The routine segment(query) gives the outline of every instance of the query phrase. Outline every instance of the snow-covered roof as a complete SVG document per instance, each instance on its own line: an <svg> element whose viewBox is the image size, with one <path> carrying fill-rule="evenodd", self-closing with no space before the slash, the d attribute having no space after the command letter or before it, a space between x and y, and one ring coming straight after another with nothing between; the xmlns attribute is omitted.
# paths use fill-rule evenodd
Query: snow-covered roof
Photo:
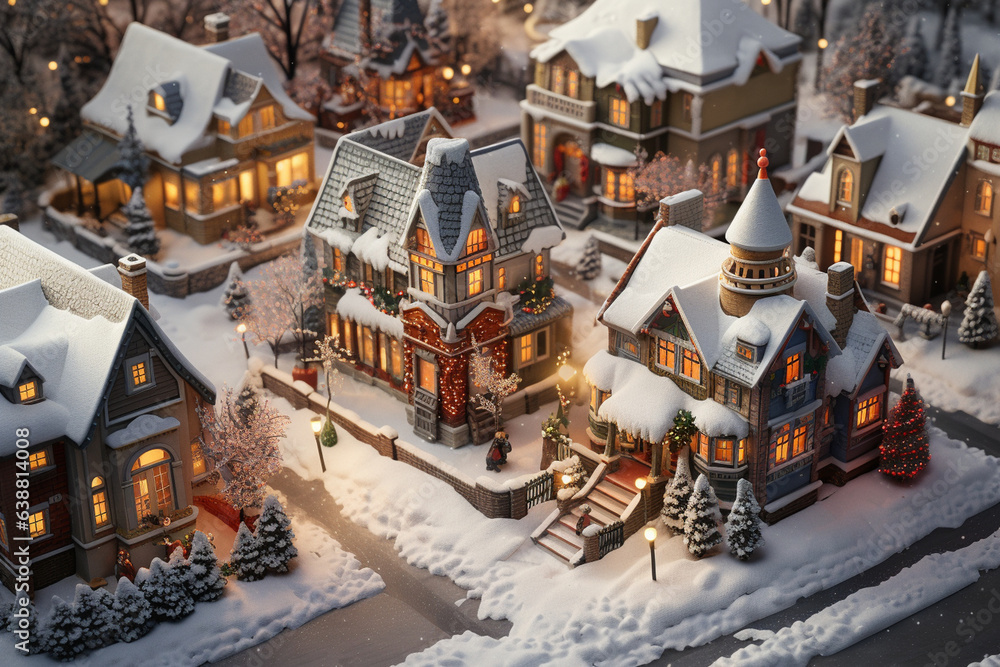
<svg viewBox="0 0 1000 667"><path fill-rule="evenodd" d="M947 121L899 108L879 105L848 128L842 128L831 145L832 151L842 138L846 138L853 152L864 160L881 156L861 211L862 218L913 236L913 243L895 243L910 248L919 243L932 223L945 194L966 155L966 139L970 129ZM822 171L809 176L799 191L796 200L828 203L831 195L832 156ZM920 155L934 155L933 168L927 168ZM893 210L904 213L895 225L891 219ZM878 229L869 227L858 231L863 235L868 231L878 233ZM976 119L986 119L981 110ZM795 206L794 211L799 212L801 207Z"/></svg>
<svg viewBox="0 0 1000 667"><path fill-rule="evenodd" d="M848 332L842 354L829 360L826 371L827 392L835 396L843 391L853 395L884 344L889 346L892 367L897 368L901 363L901 357L892 340L875 315L864 311L860 311L854 314L852 325Z"/></svg>
<svg viewBox="0 0 1000 667"><path fill-rule="evenodd" d="M396 338L401 339L403 335L403 324L400 318L384 313L376 308L366 296L362 295L359 288L349 288L337 303L337 313L341 316L376 330L383 331Z"/></svg>
<svg viewBox="0 0 1000 667"><path fill-rule="evenodd" d="M468 140L459 138L433 138L429 142L416 200L417 208L426 227L437 257L444 262L456 262L464 250L464 241L472 227L477 211L485 224L487 217L483 205L483 198L478 179L470 156Z"/></svg>
<svg viewBox="0 0 1000 667"><path fill-rule="evenodd" d="M448 136L454 136L451 127L436 108L432 108L399 118L390 120L368 128L357 131L348 135L353 141L401 160L411 161L417 148L429 125L434 124Z"/></svg>
<svg viewBox="0 0 1000 667"><path fill-rule="evenodd" d="M0 376L8 380L28 363L44 380L42 390L44 400L28 405L14 404L0 398L0 423L23 425L31 430L33 441L39 443L65 437L81 447L89 441L96 415L111 386L111 375L121 362L119 351L138 326L162 342L165 361L194 386L207 400L214 401L214 387L176 349L150 315L136 299L94 274L59 256L6 227L0 227L0 332ZM13 440L7 439L0 446L0 457L13 453Z"/></svg>
<svg viewBox="0 0 1000 667"><path fill-rule="evenodd" d="M1000 91L992 91L985 96L982 105L969 127L968 134L970 139L981 142L1000 146Z"/></svg>
<svg viewBox="0 0 1000 667"><path fill-rule="evenodd" d="M615 83L621 85L630 102L642 96L648 104L656 97L663 98L670 84L667 77L702 85L731 77L738 85L746 82L762 52L773 69L780 70L784 63L798 57L799 36L778 27L738 0L634 0L624 3L619 0L597 0L579 16L551 31L549 40L534 49L530 57L545 63L564 51L572 57L584 75L596 78L596 86L602 87ZM637 46L637 23L639 19L655 20L648 48ZM703 38L710 24L713 29L710 38Z"/></svg>
<svg viewBox="0 0 1000 667"><path fill-rule="evenodd" d="M725 235L726 240L732 245L748 251L765 252L781 250L791 244L792 236L788 222L774 192L769 179L765 178L757 178L746 195Z"/></svg>
<svg viewBox="0 0 1000 667"><path fill-rule="evenodd" d="M331 33L324 40L324 48L334 54L349 58L360 55L364 57L362 64L377 69L381 75L403 73L414 51L419 50L426 63L430 61L427 41L421 34L413 35L405 30L401 33L391 34L392 28L423 24L424 18L417 0L370 0L369 18L373 41L376 36L387 47L384 51L363 53L362 44L362 25L360 20L361 4L358 0L344 0L339 7Z"/></svg>
<svg viewBox="0 0 1000 667"><path fill-rule="evenodd" d="M602 165L617 167L630 167L637 164L637 158L635 154L627 150L605 143L598 142L593 145L591 149L591 159Z"/></svg>

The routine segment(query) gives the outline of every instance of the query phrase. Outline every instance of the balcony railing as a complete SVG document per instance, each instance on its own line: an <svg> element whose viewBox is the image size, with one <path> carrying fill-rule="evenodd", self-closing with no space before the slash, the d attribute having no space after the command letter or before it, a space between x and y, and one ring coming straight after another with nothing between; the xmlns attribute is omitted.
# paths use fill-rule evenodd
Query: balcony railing
<svg viewBox="0 0 1000 667"><path fill-rule="evenodd" d="M526 89L527 101L531 104L552 110L562 115L570 117L583 122L594 122L596 114L596 103L592 101L583 101L551 92L534 84L529 84Z"/></svg>

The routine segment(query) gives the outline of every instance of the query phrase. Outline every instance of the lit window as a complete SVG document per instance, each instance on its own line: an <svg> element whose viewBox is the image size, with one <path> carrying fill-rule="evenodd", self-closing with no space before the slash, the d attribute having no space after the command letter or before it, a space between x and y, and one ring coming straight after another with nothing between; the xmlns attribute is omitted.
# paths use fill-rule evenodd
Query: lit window
<svg viewBox="0 0 1000 667"><path fill-rule="evenodd" d="M984 260L986 259L987 244L983 236L973 233L971 240L971 254L975 259Z"/></svg>
<svg viewBox="0 0 1000 667"><path fill-rule="evenodd" d="M200 443L196 440L191 443L192 467L192 473L195 477L207 473L207 464Z"/></svg>
<svg viewBox="0 0 1000 667"><path fill-rule="evenodd" d="M344 264L342 251L338 248L333 248L333 266L335 271L342 272L344 269Z"/></svg>
<svg viewBox="0 0 1000 667"><path fill-rule="evenodd" d="M185 179L184 182L185 208L188 213L193 213L197 214L201 212L201 191L199 182L195 180Z"/></svg>
<svg viewBox="0 0 1000 667"><path fill-rule="evenodd" d="M132 386L135 388L139 388L146 385L149 381L148 376L148 369L145 361L140 361L133 363L130 367L130 371L132 382Z"/></svg>
<svg viewBox="0 0 1000 667"><path fill-rule="evenodd" d="M487 250L487 238L485 228L471 230L467 238L466 247L466 254L470 255Z"/></svg>
<svg viewBox="0 0 1000 667"><path fill-rule="evenodd" d="M787 423L777 434L775 442L775 464L781 464L788 460L789 456L790 432L790 428Z"/></svg>
<svg viewBox="0 0 1000 667"><path fill-rule="evenodd" d="M726 400L727 404L737 409L741 408L742 396L742 392L740 386L732 382L727 381L726 386Z"/></svg>
<svg viewBox="0 0 1000 667"><path fill-rule="evenodd" d="M987 181L980 181L977 187L975 201L975 212L987 216L991 215L992 209L992 203L993 189L991 184Z"/></svg>
<svg viewBox="0 0 1000 667"><path fill-rule="evenodd" d="M436 378L436 370L433 363L421 357L418 357L418 379L419 387L433 394L436 394L437 385Z"/></svg>
<svg viewBox="0 0 1000 667"><path fill-rule="evenodd" d="M633 201L635 197L634 186L634 180L632 174L626 171L622 171L607 169L606 171L604 195L607 199L611 199L616 201L627 202Z"/></svg>
<svg viewBox="0 0 1000 667"><path fill-rule="evenodd" d="M902 252L901 248L887 245L884 249L883 274L883 283L893 286L898 287L900 282L900 273Z"/></svg>
<svg viewBox="0 0 1000 667"><path fill-rule="evenodd" d="M681 374L695 382L700 383L701 375L701 366L700 361L696 352L687 348L683 348L682 357L682 363Z"/></svg>
<svg viewBox="0 0 1000 667"><path fill-rule="evenodd" d="M663 339L657 339L657 364L673 372L676 370L676 344L671 341Z"/></svg>
<svg viewBox="0 0 1000 667"><path fill-rule="evenodd" d="M579 98L579 73L574 70L567 70L567 78L566 95L573 98Z"/></svg>
<svg viewBox="0 0 1000 667"><path fill-rule="evenodd" d="M535 166L539 169L543 169L545 165L545 158L547 147L547 126L536 122L534 125L533 155L533 161Z"/></svg>
<svg viewBox="0 0 1000 667"><path fill-rule="evenodd" d="M92 480L91 486L92 502L95 524L98 528L109 522L109 515L107 497L104 479L99 476L95 476Z"/></svg>
<svg viewBox="0 0 1000 667"><path fill-rule="evenodd" d="M402 377L403 373L402 366L402 345L400 341L395 339L391 339L391 372L393 376L397 378Z"/></svg>
<svg viewBox="0 0 1000 667"><path fill-rule="evenodd" d="M267 106L260 109L259 113L260 115L261 130L266 130L273 129L276 124L274 106Z"/></svg>
<svg viewBox="0 0 1000 667"><path fill-rule="evenodd" d="M834 263L840 262L842 258L843 236L843 230L836 230L835 234L833 260Z"/></svg>
<svg viewBox="0 0 1000 667"><path fill-rule="evenodd" d="M864 243L862 239L858 238L851 238L851 257L850 262L854 267L856 274L860 273L863 267Z"/></svg>
<svg viewBox="0 0 1000 667"><path fill-rule="evenodd" d="M468 279L468 295L473 296L482 292L483 288L483 268L478 268L467 273Z"/></svg>
<svg viewBox="0 0 1000 667"><path fill-rule="evenodd" d="M18 393L21 404L32 402L38 398L38 385L36 380L30 380L18 385Z"/></svg>
<svg viewBox="0 0 1000 667"><path fill-rule="evenodd" d="M361 360L365 365L374 366L374 360L375 342L373 330L368 327L362 327L361 344L361 349L362 355Z"/></svg>
<svg viewBox="0 0 1000 667"><path fill-rule="evenodd" d="M165 98L161 94L157 93L153 93L153 103L155 108L159 111L166 111Z"/></svg>
<svg viewBox="0 0 1000 667"><path fill-rule="evenodd" d="M610 117L610 122L615 125L621 127L628 127L630 119L630 105L627 99L617 98L611 98Z"/></svg>
<svg viewBox="0 0 1000 667"><path fill-rule="evenodd" d="M808 429L807 425L800 425L795 429L793 438L792 451L792 456L794 457L806 452L806 441Z"/></svg>
<svg viewBox="0 0 1000 667"><path fill-rule="evenodd" d="M42 449L29 454L29 470L33 471L47 467L50 465L49 449Z"/></svg>
<svg viewBox="0 0 1000 667"><path fill-rule="evenodd" d="M726 172L727 188L733 188L737 186L739 177L739 155L735 148L730 150L727 156L727 170Z"/></svg>
<svg viewBox="0 0 1000 667"><path fill-rule="evenodd" d="M179 199L179 188L176 180L168 180L165 176L164 181L164 203L166 207L176 210L179 209L180 204Z"/></svg>
<svg viewBox="0 0 1000 667"><path fill-rule="evenodd" d="M47 519L45 510L40 510L29 515L29 534L31 538L35 538L43 536L47 533Z"/></svg>
<svg viewBox="0 0 1000 667"><path fill-rule="evenodd" d="M435 274L431 271L422 267L420 269L421 291L433 295L435 294Z"/></svg>
<svg viewBox="0 0 1000 667"><path fill-rule="evenodd" d="M562 95L565 91L566 76L566 72L564 68L559 66L553 66L552 71L552 85L551 89L554 93Z"/></svg>
<svg viewBox="0 0 1000 667"><path fill-rule="evenodd" d="M711 187L713 193L717 193L721 190L722 174L722 170L721 157L717 155L712 157L711 162Z"/></svg>
<svg viewBox="0 0 1000 667"><path fill-rule="evenodd" d="M850 206L852 201L853 193L853 175L850 170L846 169L841 171L838 182L838 190L837 199L839 204Z"/></svg>
<svg viewBox="0 0 1000 667"><path fill-rule="evenodd" d="M857 428L862 428L878 421L881 417L881 396L877 394L869 398L862 400L858 405L856 422Z"/></svg>
<svg viewBox="0 0 1000 667"><path fill-rule="evenodd" d="M738 456L737 465L743 465L746 460L746 446L747 442L745 438L738 441Z"/></svg>
<svg viewBox="0 0 1000 667"><path fill-rule="evenodd" d="M252 115L248 114L242 118L238 125L238 130L237 132L238 138L243 138L253 133L253 119Z"/></svg>
<svg viewBox="0 0 1000 667"><path fill-rule="evenodd" d="M545 274L544 259L542 254L536 255L534 264L535 270L535 275L536 279L540 279L544 278Z"/></svg>
<svg viewBox="0 0 1000 667"><path fill-rule="evenodd" d="M163 448L155 448L145 452L136 460L131 469L136 516L140 521L145 517L156 514L161 511L168 512L174 509L173 504L171 461L170 455Z"/></svg>
<svg viewBox="0 0 1000 667"><path fill-rule="evenodd" d="M253 201L255 197L255 175L253 170L244 170L239 175L239 197L241 201Z"/></svg>
<svg viewBox="0 0 1000 667"><path fill-rule="evenodd" d="M523 364L530 363L533 359L534 354L533 343L533 336L530 334L519 337L520 362Z"/></svg>
<svg viewBox="0 0 1000 667"><path fill-rule="evenodd" d="M343 345L346 352L352 356L355 352L353 329L353 325L349 320L345 320L344 327Z"/></svg>
<svg viewBox="0 0 1000 667"><path fill-rule="evenodd" d="M213 207L215 210L236 204L237 199L236 178L228 178L228 179L218 182L212 184L212 197Z"/></svg>
<svg viewBox="0 0 1000 667"><path fill-rule="evenodd" d="M714 461L718 463L727 463L731 464L733 460L733 440L720 438L716 440Z"/></svg>
<svg viewBox="0 0 1000 667"><path fill-rule="evenodd" d="M506 268L502 267L498 269L498 290L506 290Z"/></svg>
<svg viewBox="0 0 1000 667"><path fill-rule="evenodd" d="M224 135L230 135L232 127L231 128L231 123L222 119L218 119L218 133Z"/></svg>
<svg viewBox="0 0 1000 667"><path fill-rule="evenodd" d="M698 440L698 447L697 452L700 457L708 461L709 451L709 437L704 433L699 432L697 436Z"/></svg>
<svg viewBox="0 0 1000 667"><path fill-rule="evenodd" d="M990 153L989 147L981 144L977 144L976 151L976 155L977 159L984 160L988 160Z"/></svg>
<svg viewBox="0 0 1000 667"><path fill-rule="evenodd" d="M434 248L427 230L423 228L417 228L416 233L416 251L423 254L433 257L435 256Z"/></svg>
<svg viewBox="0 0 1000 667"><path fill-rule="evenodd" d="M787 357L786 362L786 371L785 382L788 383L794 382L802 378L802 352L797 352Z"/></svg>
<svg viewBox="0 0 1000 667"><path fill-rule="evenodd" d="M510 198L508 209L508 213L513 214L520 213L521 209L521 200L520 195L512 194Z"/></svg>
<svg viewBox="0 0 1000 667"><path fill-rule="evenodd" d="M354 213L354 206L353 201L350 195L344 195L343 200L342 199L344 209L350 212Z"/></svg>
<svg viewBox="0 0 1000 667"><path fill-rule="evenodd" d="M308 150L291 156L292 166L292 179L308 181L310 177L310 156Z"/></svg>
<svg viewBox="0 0 1000 667"><path fill-rule="evenodd" d="M749 361L753 361L753 349L751 346L741 343L737 343L736 348L736 352L738 356L744 359Z"/></svg>

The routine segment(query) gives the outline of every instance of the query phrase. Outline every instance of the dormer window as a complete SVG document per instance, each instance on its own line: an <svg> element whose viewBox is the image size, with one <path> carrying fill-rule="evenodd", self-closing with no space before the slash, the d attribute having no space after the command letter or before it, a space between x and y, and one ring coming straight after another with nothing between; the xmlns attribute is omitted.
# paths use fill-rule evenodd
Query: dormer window
<svg viewBox="0 0 1000 667"><path fill-rule="evenodd" d="M426 229L421 228L417 228L416 233L416 251L419 253L434 257L435 253L429 234Z"/></svg>
<svg viewBox="0 0 1000 667"><path fill-rule="evenodd" d="M477 253L485 251L487 248L487 238L485 230L486 229L481 228L477 229L471 230L467 238L465 255L473 255Z"/></svg>
<svg viewBox="0 0 1000 667"><path fill-rule="evenodd" d="M355 212L354 204L352 198L349 194L345 194L342 200L342 203L345 210L351 213Z"/></svg>
<svg viewBox="0 0 1000 667"><path fill-rule="evenodd" d="M168 81L154 86L148 91L147 102L147 113L162 117L171 124L178 119L183 107L180 84L176 81Z"/></svg>
<svg viewBox="0 0 1000 667"><path fill-rule="evenodd" d="M150 356L148 353L127 359L125 367L127 386L127 393L131 394L151 387L155 385Z"/></svg>
<svg viewBox="0 0 1000 667"><path fill-rule="evenodd" d="M510 197L510 201L508 207L508 214L517 214L521 212L521 198L519 194L515 194Z"/></svg>
<svg viewBox="0 0 1000 667"><path fill-rule="evenodd" d="M838 204L847 206L851 206L853 195L853 175L850 170L845 169L841 171L838 181L837 198Z"/></svg>
<svg viewBox="0 0 1000 667"><path fill-rule="evenodd" d="M42 400L41 389L40 383L35 379L31 379L19 384L17 388L18 397L20 404L27 404L36 402Z"/></svg>
<svg viewBox="0 0 1000 667"><path fill-rule="evenodd" d="M758 351L757 347L743 341L737 341L736 348L736 356L748 362L753 362L757 361L758 355Z"/></svg>
<svg viewBox="0 0 1000 667"><path fill-rule="evenodd" d="M166 103L165 99L161 94L154 92L153 95L153 107L159 111L166 112Z"/></svg>

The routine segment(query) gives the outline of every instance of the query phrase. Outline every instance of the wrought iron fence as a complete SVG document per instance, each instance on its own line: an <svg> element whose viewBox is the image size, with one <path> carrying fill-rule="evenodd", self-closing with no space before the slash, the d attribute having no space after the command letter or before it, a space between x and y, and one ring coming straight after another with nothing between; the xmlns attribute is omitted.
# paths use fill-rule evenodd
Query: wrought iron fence
<svg viewBox="0 0 1000 667"><path fill-rule="evenodd" d="M529 509L534 506L543 502L550 500L554 497L554 481L552 473L547 472L543 472L529 481L526 485L527 506Z"/></svg>
<svg viewBox="0 0 1000 667"><path fill-rule="evenodd" d="M624 522L620 521L615 521L601 529L599 536L599 555L602 557L609 552L622 546L624 542Z"/></svg>

